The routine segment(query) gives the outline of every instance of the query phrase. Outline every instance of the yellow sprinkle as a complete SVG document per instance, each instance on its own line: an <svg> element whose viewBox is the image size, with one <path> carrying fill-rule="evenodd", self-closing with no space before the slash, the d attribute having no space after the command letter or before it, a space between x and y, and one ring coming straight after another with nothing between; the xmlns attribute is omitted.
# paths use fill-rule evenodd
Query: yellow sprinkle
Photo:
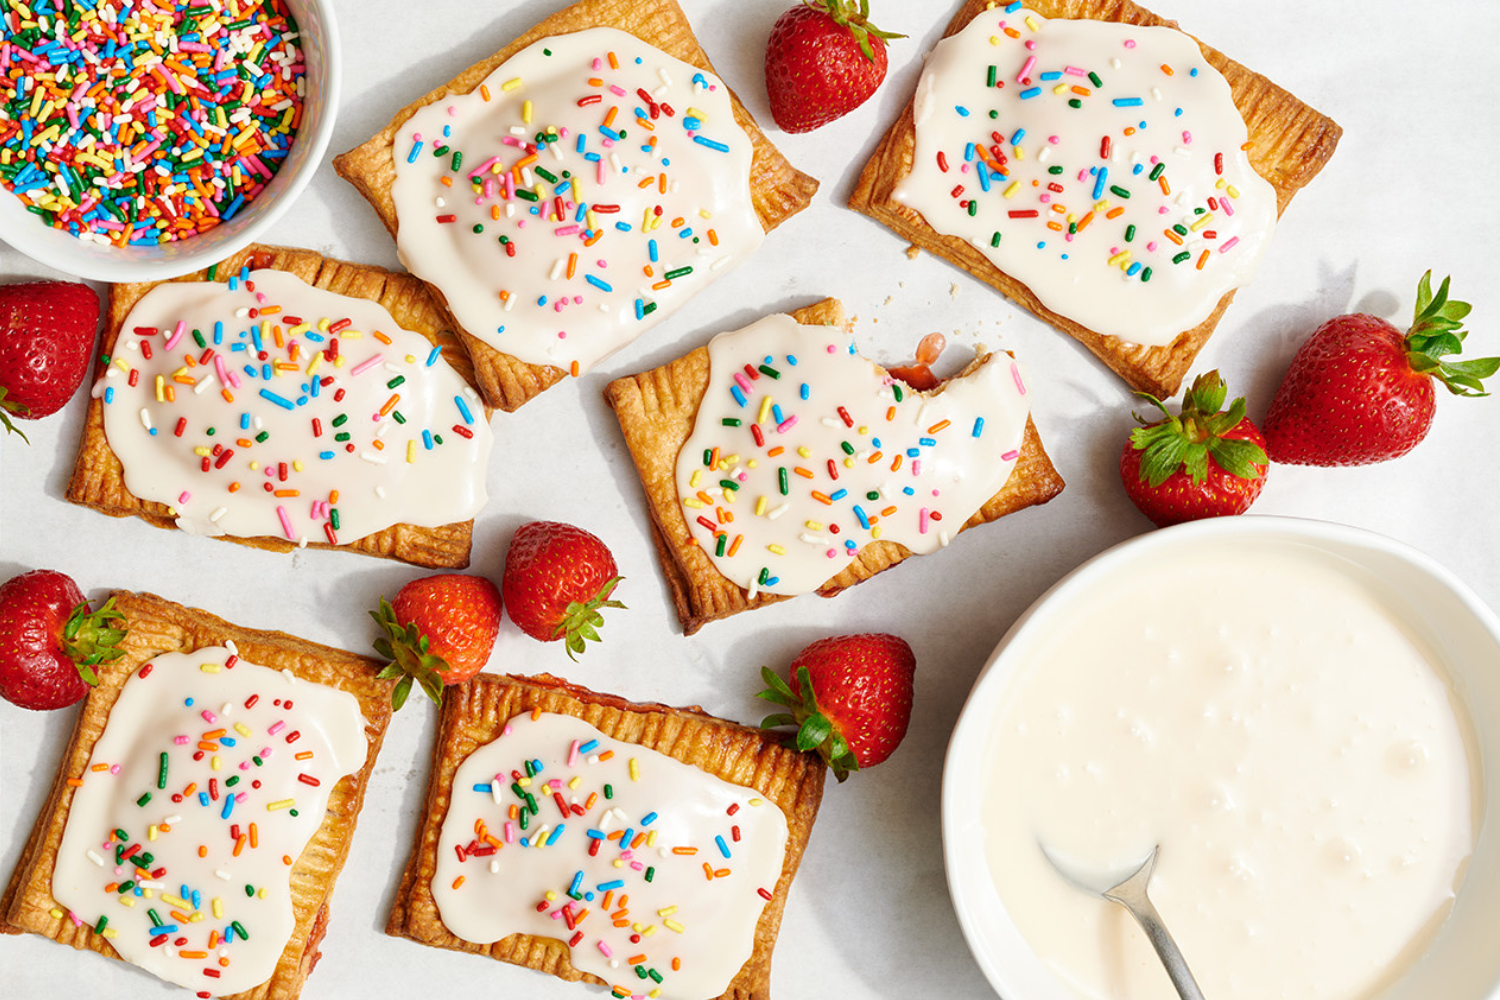
<svg viewBox="0 0 1500 1000"><path fill-rule="evenodd" d="M721 467L726 468L731 468L739 462L740 457L738 453L721 457Z"/></svg>
<svg viewBox="0 0 1500 1000"><path fill-rule="evenodd" d="M877 539L881 537L882 531L880 526L876 525L870 529L871 537Z"/></svg>
<svg viewBox="0 0 1500 1000"><path fill-rule="evenodd" d="M167 903L185 910L192 910L193 908L190 902L177 896L164 892L161 897L163 901Z"/></svg>
<svg viewBox="0 0 1500 1000"><path fill-rule="evenodd" d="M1021 185L1019 181L1013 181L1006 189L1003 193L1003 196L1008 199L1012 198L1019 192Z"/></svg>
<svg viewBox="0 0 1500 1000"><path fill-rule="evenodd" d="M654 847L656 842L657 834L657 830L653 830L648 833L646 841L646 846L650 847Z"/></svg>
<svg viewBox="0 0 1500 1000"><path fill-rule="evenodd" d="M158 826L154 825L150 825L148 828L148 841L153 841L157 839L158 831Z"/></svg>
<svg viewBox="0 0 1500 1000"><path fill-rule="evenodd" d="M555 890L549 890L544 894L545 898L549 901L555 901L557 898L557 894Z"/></svg>
<svg viewBox="0 0 1500 1000"><path fill-rule="evenodd" d="M1213 213L1205 213L1193 222L1189 227L1192 231L1199 231L1208 225L1213 219Z"/></svg>
<svg viewBox="0 0 1500 1000"><path fill-rule="evenodd" d="M261 887L256 894L257 898L263 899L267 898L267 890L265 887Z"/></svg>
<svg viewBox="0 0 1500 1000"><path fill-rule="evenodd" d="M568 787L571 789L576 789L581 782L581 776L575 776L568 782Z"/></svg>
<svg viewBox="0 0 1500 1000"><path fill-rule="evenodd" d="M274 802L268 803L266 807L267 811L275 811L288 808L294 805L294 799L290 798L279 800Z"/></svg>
<svg viewBox="0 0 1500 1000"><path fill-rule="evenodd" d="M118 357L114 360L114 364L123 371L128 373L131 369L131 365L122 357Z"/></svg>
<svg viewBox="0 0 1500 1000"><path fill-rule="evenodd" d="M510 92L518 88L523 84L521 78L517 77L503 83L501 89L506 92Z"/></svg>
<svg viewBox="0 0 1500 1000"><path fill-rule="evenodd" d="M221 758L216 755L211 758L211 769L216 771L221 770L222 765Z"/></svg>
<svg viewBox="0 0 1500 1000"><path fill-rule="evenodd" d="M690 477L689 482L690 487L696 489L699 487L702 477L702 469L695 469Z"/></svg>
<svg viewBox="0 0 1500 1000"><path fill-rule="evenodd" d="M847 468L854 468L856 463L852 457L846 457L843 461L844 466Z"/></svg>
<svg viewBox="0 0 1500 1000"><path fill-rule="evenodd" d="M769 544L767 547L770 552L777 555L784 555L786 551L784 547L778 544Z"/></svg>
<svg viewBox="0 0 1500 1000"><path fill-rule="evenodd" d="M736 502L737 492L733 490L724 490L723 497L726 504L733 504Z"/></svg>
<svg viewBox="0 0 1500 1000"><path fill-rule="evenodd" d="M213 916L217 919L222 919L223 915L223 903L221 898L215 897L212 901L211 905Z"/></svg>
<svg viewBox="0 0 1500 1000"><path fill-rule="evenodd" d="M122 905L129 907L134 907L136 904L136 899L129 893L127 893L118 897Z"/></svg>
<svg viewBox="0 0 1500 1000"><path fill-rule="evenodd" d="M200 922L204 919L205 915L201 912L194 912L189 918L189 923L195 923Z"/></svg>
<svg viewBox="0 0 1500 1000"><path fill-rule="evenodd" d="M1034 32L1039 30L1039 26L1038 23L1034 17L1028 14L1024 19L1024 21L1029 29Z"/></svg>
<svg viewBox="0 0 1500 1000"><path fill-rule="evenodd" d="M655 925L650 925L640 932L645 937L650 937L655 933L657 929Z"/></svg>
<svg viewBox="0 0 1500 1000"><path fill-rule="evenodd" d="M49 909L49 914L55 919L62 919L65 915L63 911L57 908Z"/></svg>
<svg viewBox="0 0 1500 1000"><path fill-rule="evenodd" d="M705 123L709 121L709 116L701 110L690 106L686 112L687 116L694 117Z"/></svg>
<svg viewBox="0 0 1500 1000"><path fill-rule="evenodd" d="M526 100L523 104L522 113L524 123L529 124L532 122L532 103L530 100Z"/></svg>
<svg viewBox="0 0 1500 1000"><path fill-rule="evenodd" d="M764 804L763 800L759 797L748 800L748 804L753 807L758 807Z"/></svg>
<svg viewBox="0 0 1500 1000"><path fill-rule="evenodd" d="M1108 259L1109 266L1119 266L1130 259L1131 255L1131 251L1127 250L1123 250Z"/></svg>
<svg viewBox="0 0 1500 1000"><path fill-rule="evenodd" d="M671 919L667 919L662 922L668 929L678 933L683 933L685 929L681 923Z"/></svg>
<svg viewBox="0 0 1500 1000"><path fill-rule="evenodd" d="M206 673L216 673L220 672L220 664L205 663L200 665L200 671Z"/></svg>
<svg viewBox="0 0 1500 1000"><path fill-rule="evenodd" d="M811 458L812 454L811 450L806 446L798 446L797 453L804 458Z"/></svg>
<svg viewBox="0 0 1500 1000"><path fill-rule="evenodd" d="M407 449L406 460L408 464L414 464L416 456L416 444L415 440L409 440Z"/></svg>
<svg viewBox="0 0 1500 1000"><path fill-rule="evenodd" d="M292 464L293 470L299 472L303 471L303 464L301 460L294 460Z"/></svg>
<svg viewBox="0 0 1500 1000"><path fill-rule="evenodd" d="M155 381L156 401L160 403L165 401L165 378L161 375L157 375Z"/></svg>
<svg viewBox="0 0 1500 1000"><path fill-rule="evenodd" d="M705 504L695 498L689 497L683 499L684 505L694 509L701 509L705 507Z"/></svg>
<svg viewBox="0 0 1500 1000"><path fill-rule="evenodd" d="M820 531L824 530L825 525L819 522L812 520L806 520L805 525L809 530L816 531Z"/></svg>
<svg viewBox="0 0 1500 1000"><path fill-rule="evenodd" d="M1225 189L1226 193L1231 197L1236 199L1240 197L1240 194L1236 186L1232 185L1227 185Z"/></svg>
<svg viewBox="0 0 1500 1000"><path fill-rule="evenodd" d="M252 735L251 731L243 722L236 722L233 727L239 734L248 738Z"/></svg>
<svg viewBox="0 0 1500 1000"><path fill-rule="evenodd" d="M321 352L314 354L311 362L305 371L306 374L310 376L314 374L320 366L324 356Z"/></svg>
<svg viewBox="0 0 1500 1000"><path fill-rule="evenodd" d="M678 908L675 904L658 910L658 915L662 917L666 917L670 916L676 912Z"/></svg>
<svg viewBox="0 0 1500 1000"><path fill-rule="evenodd" d="M1061 95L1067 92L1069 88L1069 84L1063 83L1055 86L1052 92L1056 95Z"/></svg>
<svg viewBox="0 0 1500 1000"><path fill-rule="evenodd" d="M629 762L629 773L632 781L638 781L640 777L639 763L637 758L631 758Z"/></svg>
<svg viewBox="0 0 1500 1000"><path fill-rule="evenodd" d="M764 495L757 499L754 512L756 516L763 516L767 506L767 499Z"/></svg>
<svg viewBox="0 0 1500 1000"><path fill-rule="evenodd" d="M118 930L111 927L106 927L101 935L107 939L115 939L118 935Z"/></svg>
<svg viewBox="0 0 1500 1000"><path fill-rule="evenodd" d="M757 420L757 423L766 423L770 420L773 404L773 399L768 395L763 398L763 400Z"/></svg>

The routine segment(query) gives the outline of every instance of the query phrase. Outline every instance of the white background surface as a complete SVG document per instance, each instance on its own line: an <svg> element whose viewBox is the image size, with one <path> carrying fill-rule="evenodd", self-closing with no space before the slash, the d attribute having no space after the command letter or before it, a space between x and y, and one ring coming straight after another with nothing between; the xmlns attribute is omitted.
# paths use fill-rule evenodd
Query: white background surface
<svg viewBox="0 0 1500 1000"><path fill-rule="evenodd" d="M1122 495L1115 466L1134 404L1126 388L1082 349L971 278L928 256L908 261L903 240L842 206L865 157L908 97L922 60L957 6L952 0L886 0L878 23L911 36L892 45L890 78L874 101L811 135L769 134L794 163L824 183L812 207L770 235L762 252L634 345L510 415L498 413L489 505L477 520L472 570L498 579L513 529L530 518L571 520L606 539L626 576L603 643L573 666L559 644L539 645L505 624L489 669L555 673L596 689L758 722L759 666L783 667L805 642L830 634L882 629L905 636L918 654L916 704L909 737L892 761L828 792L783 921L771 982L777 997L988 997L989 989L964 945L944 887L937 806L943 752L966 693L996 640L1043 590L1092 554L1151 528ZM1029 367L1040 434L1069 486L1054 502L964 535L949 551L909 562L829 602L812 595L681 635L647 535L639 488L601 390L607 379L652 367L766 312L791 308L834 294L856 314L863 353L893 363L909 358L919 336L940 329L951 341L942 365L956 369L974 341L1014 350ZM1368 311L1407 325L1420 272L1453 274L1456 296L1474 303L1470 354L1500 354L1500 247L1492 193L1498 116L1483 75L1500 29L1500 6L1475 0L1429 4L1155 1L1153 8L1338 120L1346 132L1332 163L1289 207L1255 284L1242 291L1193 371L1219 367L1259 420L1296 346L1324 319L1345 311ZM0 579L41 566L67 571L94 598L115 587L153 591L248 626L281 630L363 651L374 636L364 611L420 573L410 567L339 552L266 553L105 517L62 501L85 406L82 392L61 415L26 427L33 444L0 440ZM322 959L305 998L412 996L437 988L457 996L587 997L590 990L509 966L386 938L380 933L421 805L436 713L416 698L394 720L372 781L354 848L336 891ZM1327 519L1385 532L1433 555L1500 607L1500 466L1494 459L1500 402L1440 396L1435 431L1414 453L1394 463L1339 471L1275 466L1255 512ZM559 0L495 3L370 1L338 4L347 75L332 153L358 145L407 102L503 44L560 5ZM0 703L0 874L8 879L72 726L73 710L38 715ZM5 996L166 997L173 989L135 969L27 936L0 940ZM393 245L363 200L326 167L270 239L360 261L397 266ZM761 70L765 36L788 0L683 0L707 52L759 121L770 125ZM2 280L57 276L0 244Z"/></svg>

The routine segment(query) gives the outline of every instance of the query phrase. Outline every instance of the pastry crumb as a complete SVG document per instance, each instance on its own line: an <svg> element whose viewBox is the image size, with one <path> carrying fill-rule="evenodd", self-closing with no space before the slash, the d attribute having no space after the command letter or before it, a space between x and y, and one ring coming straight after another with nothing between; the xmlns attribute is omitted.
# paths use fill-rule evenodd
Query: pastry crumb
<svg viewBox="0 0 1500 1000"><path fill-rule="evenodd" d="M950 283L950 298L956 299L959 295L960 287L957 283Z"/></svg>
<svg viewBox="0 0 1500 1000"><path fill-rule="evenodd" d="M888 295L883 304L884 305L890 305L894 300L894 296Z"/></svg>
<svg viewBox="0 0 1500 1000"><path fill-rule="evenodd" d="M907 257L910 259L916 259L920 253L921 249L919 246L914 243L908 245L905 252Z"/></svg>

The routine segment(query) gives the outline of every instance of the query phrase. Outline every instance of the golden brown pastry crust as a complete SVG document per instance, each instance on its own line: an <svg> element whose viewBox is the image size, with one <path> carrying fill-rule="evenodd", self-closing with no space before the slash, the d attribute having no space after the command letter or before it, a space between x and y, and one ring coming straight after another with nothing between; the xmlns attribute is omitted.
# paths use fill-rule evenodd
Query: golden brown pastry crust
<svg viewBox="0 0 1500 1000"><path fill-rule="evenodd" d="M981 251L960 238L937 233L918 212L893 200L894 188L911 171L916 139L913 104L910 100L866 165L849 199L848 206L881 222L918 247L934 253L998 289L1014 301L1081 342L1133 388L1165 398L1173 394L1233 298L1234 291L1225 294L1207 320L1181 334L1166 347L1144 347L1099 334L1045 307L1026 285L997 268ZM1199 41L1205 59L1225 76L1248 129L1250 163L1276 190L1279 215L1294 195L1318 173L1330 158L1342 132L1339 126L1263 76L1253 72ZM1027 7L1048 18L1087 18L1147 26L1179 26L1127 0L1028 0ZM965 0L943 37L954 35L987 7L986 0Z"/></svg>
<svg viewBox="0 0 1500 1000"><path fill-rule="evenodd" d="M419 109L453 93L469 93L509 57L542 38L597 27L611 27L628 32L676 58L717 74L676 0L581 0L546 18L493 55L470 66L449 81L400 110L385 128L359 147L334 158L334 169L368 200L394 239L400 226L391 192L397 172L392 148L401 126ZM807 206L818 187L818 181L793 167L763 133L752 116L730 88L735 120L751 139L753 150L750 184L753 207L763 228L768 232ZM511 412L567 376L568 372L557 367L527 364L492 347L466 331L450 317L449 323L462 335L474 359L481 396L495 408ZM440 290L432 287L433 296L444 302Z"/></svg>
<svg viewBox="0 0 1500 1000"><path fill-rule="evenodd" d="M357 699L366 722L367 756L361 771L340 780L330 794L326 816L292 870L290 883L296 926L271 978L256 988L232 995L225 1000L295 1000L320 955L319 945L327 925L329 896L345 860L368 782L391 715L390 694L393 682L376 680L380 662L281 633L244 629L201 610L184 607L150 594L115 591L115 605L126 617L129 633L122 644L125 656L96 668L101 683L86 696L49 795L0 903L0 933L32 932L77 949L119 958L110 943L87 926L77 927L66 917L52 917L51 881L74 790L67 780L84 772L124 683L137 668L164 652L182 652L234 642L244 660L291 672L300 678L346 691Z"/></svg>
<svg viewBox="0 0 1500 1000"><path fill-rule="evenodd" d="M722 575L692 536L677 495L675 473L677 455L690 436L709 380L709 349L703 346L661 367L609 383L604 394L614 410L645 493L654 542L685 634L694 634L704 623L788 598L761 592L754 597ZM962 531L1054 498L1065 485L1042 446L1033 421L1028 419L1023 446L1014 470L1002 488L958 530ZM903 545L889 541L875 541L862 547L859 556L817 591L828 598L899 563L913 553ZM841 302L828 299L791 313L801 324L849 327ZM961 375L984 361L980 356Z"/></svg>
<svg viewBox="0 0 1500 1000"><path fill-rule="evenodd" d="M663 753L733 784L753 788L783 811L788 822L788 841L781 875L757 925L752 954L722 996L723 1000L767 998L771 956L790 884L800 863L820 803L826 769L819 757L782 747L783 736L718 719L697 708L678 709L658 704L639 704L589 690L547 675L529 677L480 674L469 682L449 688L445 694L422 821L387 923L386 933L427 944L487 956L574 981L605 982L572 967L567 946L560 940L515 934L488 945L469 943L452 934L442 923L431 889L440 832L451 800L452 784L458 767L473 751L497 738L510 718L535 710L581 718L613 738Z"/></svg>
<svg viewBox="0 0 1500 1000"><path fill-rule="evenodd" d="M320 289L380 303L404 329L419 333L444 350L444 359L472 386L475 380L472 361L453 331L445 311L435 301L422 281L377 267L330 259L308 250L255 244L215 265L220 281L247 266L285 271ZM67 500L114 517L135 516L159 528L176 530L168 505L136 498L125 485L122 463L109 446L104 431L103 401L96 398L90 400L73 473L65 494ZM473 519L431 528L402 523L358 540L337 546L310 541L307 547L354 551L431 568L464 568L469 564ZM111 285L101 353L111 356L125 320L140 299L162 282ZM287 553L298 547L294 542L272 536L242 538L224 535L217 538L256 548ZM172 279L176 281L208 281L207 270Z"/></svg>

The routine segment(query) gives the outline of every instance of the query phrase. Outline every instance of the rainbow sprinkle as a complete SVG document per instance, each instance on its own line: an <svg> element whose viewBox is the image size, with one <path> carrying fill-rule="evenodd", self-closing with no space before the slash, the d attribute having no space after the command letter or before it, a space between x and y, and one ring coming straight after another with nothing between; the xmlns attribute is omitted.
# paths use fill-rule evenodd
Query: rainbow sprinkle
<svg viewBox="0 0 1500 1000"><path fill-rule="evenodd" d="M32 6L13 0L0 9L0 182L48 225L102 245L154 245L188 238L231 219L263 191L287 157L302 117L306 69L296 27L283 0L230 0L223 4L155 4L148 2L39 0Z"/></svg>

